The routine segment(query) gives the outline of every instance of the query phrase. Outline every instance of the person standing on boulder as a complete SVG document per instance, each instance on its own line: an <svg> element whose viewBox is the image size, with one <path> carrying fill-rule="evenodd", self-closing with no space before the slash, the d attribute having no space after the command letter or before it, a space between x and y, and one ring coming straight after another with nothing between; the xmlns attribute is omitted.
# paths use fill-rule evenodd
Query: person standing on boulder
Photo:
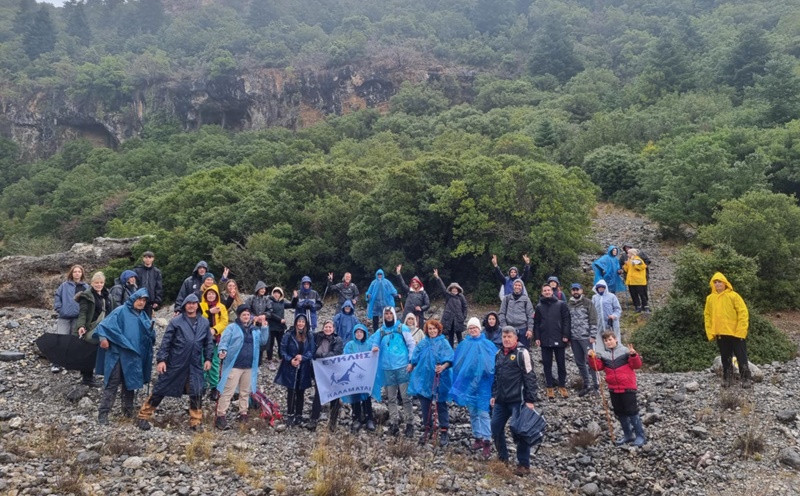
<svg viewBox="0 0 800 496"><path fill-rule="evenodd" d="M736 355L743 389L752 387L746 344L749 322L749 312L741 296L735 291L730 283L722 273L716 272L710 282L711 293L707 296L704 313L705 329L709 341L716 340L721 356L723 371L723 387L728 387L732 385L734 379L732 357Z"/></svg>
<svg viewBox="0 0 800 496"><path fill-rule="evenodd" d="M400 284L401 290L406 293L406 300L402 318L404 323L408 314L414 314L416 318L417 326L424 329L425 313L430 307L430 299L420 279L416 276L412 276L410 288L405 282L401 273L402 265L398 265L396 269L396 274Z"/></svg>
<svg viewBox="0 0 800 496"><path fill-rule="evenodd" d="M203 418L202 399L204 387L204 372L211 370L214 347L209 321L199 313L199 301L196 295L190 294L184 299L181 313L170 321L166 329L156 356L158 378L151 396L144 401L138 413L137 426L143 430L150 430L152 419L156 409L166 397L180 398L185 394L189 394L190 402L189 412L190 416L189 424L192 431L201 431Z"/></svg>
<svg viewBox="0 0 800 496"><path fill-rule="evenodd" d="M163 280L161 271L154 264L155 257L153 252L148 250L142 254L142 263L134 267L134 271L137 275L141 287L146 288L150 297L145 311L151 319L154 311L159 309L163 299Z"/></svg>
<svg viewBox="0 0 800 496"><path fill-rule="evenodd" d="M95 336L99 341L100 350L97 357L97 365L98 373L103 375L105 386L98 410L98 423L105 426L108 422L108 415L114 404L117 390L122 386L123 416L133 418L133 404L135 391L142 388L146 382L150 381L152 370L152 354L156 336L151 327L151 321L144 311L148 299L147 290L142 288L128 298L123 306L118 307L113 311L96 327Z"/></svg>
<svg viewBox="0 0 800 496"><path fill-rule="evenodd" d="M54 308L58 315L55 333L65 335L71 334L73 330L80 311L80 306L74 297L89 288L85 281L85 272L82 266L78 265L73 265L68 272L66 276L66 280L57 288L54 299ZM51 372L56 373L60 372L61 368L55 364L51 364Z"/></svg>
<svg viewBox="0 0 800 496"><path fill-rule="evenodd" d="M455 347L457 343L463 341L463 332L465 328L465 321L468 309L467 301L463 294L463 290L459 284L452 282L445 288L444 282L439 277L438 269L434 269L433 274L439 288L445 296L445 307L442 313L442 317L441 321L446 335L451 347Z"/></svg>
<svg viewBox="0 0 800 496"><path fill-rule="evenodd" d="M343 275L342 282L336 284L332 284L333 282L334 275L331 271L328 275L328 289L336 292L338 296L338 300L336 310L338 314L342 311L344 302L349 300L355 308L360 293L357 286L351 282L352 278L351 273L347 272Z"/></svg>
<svg viewBox="0 0 800 496"><path fill-rule="evenodd" d="M516 266L509 267L508 276L504 275L498 264L497 256L493 253L492 257L492 261L495 277L501 284L499 296L502 301L506 295L512 294L514 282L519 279L523 282L523 293L527 295L527 291L524 285L530 278L531 273L530 260L527 254L523 254L524 268L521 276Z"/></svg>

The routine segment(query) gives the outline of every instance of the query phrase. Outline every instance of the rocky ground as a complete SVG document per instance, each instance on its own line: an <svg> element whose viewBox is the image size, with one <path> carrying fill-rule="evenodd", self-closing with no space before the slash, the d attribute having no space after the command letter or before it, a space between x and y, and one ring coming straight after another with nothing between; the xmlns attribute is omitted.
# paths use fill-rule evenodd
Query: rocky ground
<svg viewBox="0 0 800 496"><path fill-rule="evenodd" d="M0 309L0 350L18 350L26 355L21 361L0 362L0 494L99 494L194 495L217 494L253 495L260 494L356 494L599 495L711 495L732 494L777 495L800 494L800 453L797 414L800 409L800 361L762 366L764 379L751 390L721 390L716 376L710 370L683 374L644 372L639 375L640 403L649 441L642 449L618 448L612 445L602 402L596 397L577 398L577 369L569 363L572 397L537 405L549 422L546 440L533 460L532 474L524 479L514 476L510 468L494 459L486 462L468 451L471 442L468 415L462 408L451 408L451 445L444 449L393 438L380 426L377 433L349 434L349 411L343 411L338 431L331 435L322 426L314 432L299 428L271 427L258 418L225 433L211 428L211 403L206 404L206 433L195 434L188 430L188 400L165 399L158 411L154 429L144 433L120 415L118 403L110 426L102 427L95 422L100 390L80 387L77 372L50 373L48 363L36 356L32 343L39 334L56 326L51 311L22 308ZM651 282L654 307L663 304L671 282L673 248L659 243L655 226L642 217L611 206L600 205L593 235L599 245L630 243L645 250L654 260ZM272 385L274 373L263 367L259 382L270 397L285 405L285 391ZM791 314L775 316L796 337L797 319ZM598 254L586 254L581 261L585 268ZM160 336L168 315L162 314L158 327ZM311 394L307 393L305 411L310 411ZM329 317L332 304L328 304L321 315Z"/></svg>

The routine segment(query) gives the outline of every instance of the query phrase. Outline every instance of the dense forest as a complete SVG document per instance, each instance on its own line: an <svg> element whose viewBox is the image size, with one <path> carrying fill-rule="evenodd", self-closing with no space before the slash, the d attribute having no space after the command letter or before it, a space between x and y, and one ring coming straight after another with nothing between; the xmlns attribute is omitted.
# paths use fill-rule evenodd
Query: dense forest
<svg viewBox="0 0 800 496"><path fill-rule="evenodd" d="M44 252L96 236L157 235L142 244L157 251L170 293L198 259L209 258L216 269L225 263L249 286L258 278L289 286L307 272L318 280L328 271L352 270L364 281L378 268L401 263L424 275L438 266L446 279L456 278L477 294L490 299L497 289L485 281L491 252L510 264L529 252L538 278L554 273L573 276L579 252L600 248L585 245L593 206L598 199L633 208L658 221L665 236L692 242L681 256L679 288L706 292L708 265L727 270L755 307L768 309L800 307L800 211L795 196L800 190L800 0L736 1L692 0L416 0L220 0L213 2L182 0L70 0L62 9L30 0L0 0L0 75L3 100L28 91L63 91L79 105L82 98L100 99L108 112L129 109L137 93L168 79L233 77L256 68L276 68L288 74L301 68L328 68L392 61L399 65L439 67L439 76L419 84L404 83L385 106L330 117L323 122L298 130L275 128L237 133L212 125L188 133L171 115L147 115L140 135L113 150L74 140L56 155L33 163L21 163L19 143L0 139L0 231L4 254Z"/></svg>

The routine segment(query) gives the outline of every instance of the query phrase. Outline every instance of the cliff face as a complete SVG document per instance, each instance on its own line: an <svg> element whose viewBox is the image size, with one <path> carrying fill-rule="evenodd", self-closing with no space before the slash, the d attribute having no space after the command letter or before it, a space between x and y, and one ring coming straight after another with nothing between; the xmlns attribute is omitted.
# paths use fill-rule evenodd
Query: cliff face
<svg viewBox="0 0 800 496"><path fill-rule="evenodd" d="M197 80L169 80L155 85L138 88L114 109L105 108L103 103L90 98L77 101L70 99L65 92L59 90L0 93L0 133L20 144L25 159L42 158L55 153L70 139L85 138L100 146L115 147L126 140L140 135L146 122L156 115L170 115L189 131L202 125L215 124L231 130L246 130L280 126L295 129L311 125L330 114L339 114L370 107L382 108L404 80L419 82L438 75L439 70L396 71L374 67L360 68L348 66L334 70L310 70L256 69L242 74Z"/></svg>

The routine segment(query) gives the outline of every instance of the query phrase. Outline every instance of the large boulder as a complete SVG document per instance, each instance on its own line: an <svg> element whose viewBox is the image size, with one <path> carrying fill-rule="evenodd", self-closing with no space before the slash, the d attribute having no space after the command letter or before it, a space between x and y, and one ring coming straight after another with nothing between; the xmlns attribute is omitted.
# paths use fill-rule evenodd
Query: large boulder
<svg viewBox="0 0 800 496"><path fill-rule="evenodd" d="M764 371L759 367L753 363L749 361L749 366L753 382L762 382L764 379ZM712 366L712 370L717 376L722 377L722 361L721 356L718 355L714 360ZM738 365L734 359L734 373L737 378L739 376L739 372Z"/></svg>

